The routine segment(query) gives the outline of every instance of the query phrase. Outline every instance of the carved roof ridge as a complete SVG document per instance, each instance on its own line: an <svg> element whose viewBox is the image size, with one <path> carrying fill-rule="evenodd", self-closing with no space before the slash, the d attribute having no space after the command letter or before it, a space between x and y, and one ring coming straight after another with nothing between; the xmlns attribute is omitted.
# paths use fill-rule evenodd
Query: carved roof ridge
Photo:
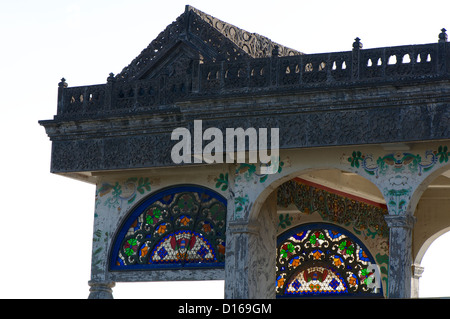
<svg viewBox="0 0 450 319"><path fill-rule="evenodd" d="M119 80L130 80L134 79L137 74L147 65L154 61L160 51L170 42L174 40L174 34L178 34L183 30L179 27L182 26L184 22L184 13L178 17L161 32L159 34L155 39L151 41L149 45L144 49L141 52L128 66L124 67L122 71L114 77Z"/></svg>
<svg viewBox="0 0 450 319"><path fill-rule="evenodd" d="M237 60L241 58L254 58L267 57L271 56L275 47L278 47L278 56L298 55L303 53L286 47L272 41L268 38L255 33L248 32L231 24L218 19L195 8L189 5L186 5L185 11L170 24L127 66L118 74L114 77L120 81L128 81L138 79L140 74L143 74L143 70L147 70L167 51L169 47L174 45L180 41L185 41L192 42L198 49L203 51L207 48L208 53L214 52L213 59L224 60Z"/></svg>
<svg viewBox="0 0 450 319"><path fill-rule="evenodd" d="M191 11L196 13L200 18L222 34L246 52L250 56L255 58L272 56L272 51L276 45L279 51L278 56L297 55L301 55L303 53L294 49L281 45L264 36L257 33L252 33L227 22L225 22L202 11L192 6L188 5L186 7L186 11ZM250 48L249 45L254 45L254 48Z"/></svg>

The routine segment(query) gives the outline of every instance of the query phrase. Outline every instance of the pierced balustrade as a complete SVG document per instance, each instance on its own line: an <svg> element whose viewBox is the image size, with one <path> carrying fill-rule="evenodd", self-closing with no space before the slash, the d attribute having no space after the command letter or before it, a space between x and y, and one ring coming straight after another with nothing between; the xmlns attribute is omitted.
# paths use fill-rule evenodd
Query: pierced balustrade
<svg viewBox="0 0 450 319"><path fill-rule="evenodd" d="M328 58L326 54L312 54L314 55L303 56L303 69L302 82L306 84L311 83L327 82L327 71L329 67L328 63Z"/></svg>
<svg viewBox="0 0 450 319"><path fill-rule="evenodd" d="M270 85L270 59L265 58L263 59L258 59L250 60L249 65L250 74L249 75L249 86L253 88L254 87L266 87Z"/></svg>
<svg viewBox="0 0 450 319"><path fill-rule="evenodd" d="M67 88L65 81L61 82L58 101L58 116L79 114L83 115L132 110L150 110L156 107L173 104L177 101L197 96L216 95L227 93L237 94L266 89L273 90L285 88L294 89L352 85L392 81L397 82L403 80L448 77L450 62L450 46L445 42L432 44L414 45L369 49L361 49L359 41L352 51L278 57L254 58L247 58L232 62L224 61L203 63L189 67L185 73L163 74L148 79L128 81L117 81L111 76L107 84Z"/></svg>
<svg viewBox="0 0 450 319"><path fill-rule="evenodd" d="M104 105L105 93L105 85L93 85L91 86L86 86L66 88L64 90L64 98L63 102L65 107L63 112L67 114L86 113L94 113L99 110L103 110Z"/></svg>
<svg viewBox="0 0 450 319"><path fill-rule="evenodd" d="M360 67L361 75L361 79L374 78L382 78L424 75L431 75L437 71L437 45L414 45L394 47L384 48L365 50L361 50Z"/></svg>
<svg viewBox="0 0 450 319"><path fill-rule="evenodd" d="M328 65L330 69L330 74L332 78L332 81L347 81L351 79L351 65L352 61L351 52L339 52L337 53L331 53L329 59Z"/></svg>
<svg viewBox="0 0 450 319"><path fill-rule="evenodd" d="M288 57L279 58L278 70L279 74L279 85L286 86L292 85L296 85L300 83L301 75L304 72L301 72L302 68L301 59L302 56L290 56Z"/></svg>
<svg viewBox="0 0 450 319"><path fill-rule="evenodd" d="M249 67L247 61L242 62L229 62L224 64L223 75L224 85L225 89L236 89L246 87L248 87L249 79Z"/></svg>

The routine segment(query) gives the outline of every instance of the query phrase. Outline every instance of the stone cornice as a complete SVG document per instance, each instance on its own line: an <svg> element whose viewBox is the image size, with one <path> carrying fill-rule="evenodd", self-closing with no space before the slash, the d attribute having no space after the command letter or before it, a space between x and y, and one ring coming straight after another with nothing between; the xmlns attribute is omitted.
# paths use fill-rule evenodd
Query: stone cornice
<svg viewBox="0 0 450 319"><path fill-rule="evenodd" d="M188 127L194 119L200 119L208 121L216 126L220 126L220 122L229 121L236 121L241 122L244 117L256 124L259 118L279 119L281 125L286 117L297 116L305 116L312 113L316 114L347 111L354 112L373 112L376 118L377 110L409 108L427 106L424 111L436 111L430 109L429 105L448 105L450 101L450 81L441 81L417 85L405 86L407 85L369 87L348 89L340 88L315 91L266 94L245 95L216 98L201 98L178 102L174 105L168 105L157 111L128 112L113 114L107 114L87 117L75 116L68 118L57 116L52 120L45 120L38 122L45 127L51 140L63 140L91 138L103 138L141 134L169 134L175 127Z"/></svg>

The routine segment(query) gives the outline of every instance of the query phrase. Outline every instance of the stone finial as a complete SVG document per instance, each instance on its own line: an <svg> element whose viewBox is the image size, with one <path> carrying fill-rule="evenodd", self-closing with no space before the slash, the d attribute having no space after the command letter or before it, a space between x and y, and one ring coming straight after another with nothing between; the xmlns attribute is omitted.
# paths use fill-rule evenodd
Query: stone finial
<svg viewBox="0 0 450 319"><path fill-rule="evenodd" d="M111 72L108 77L107 80L108 83L114 82L115 80L114 73Z"/></svg>
<svg viewBox="0 0 450 319"><path fill-rule="evenodd" d="M358 37L356 37L354 42L353 45L353 49L356 50L362 49L363 45L360 41L360 38Z"/></svg>
<svg viewBox="0 0 450 319"><path fill-rule="evenodd" d="M442 43L447 42L448 38L447 34L446 33L447 30L444 27L443 29L442 27L441 32L439 35L439 41L437 42Z"/></svg>
<svg viewBox="0 0 450 319"><path fill-rule="evenodd" d="M58 83L58 87L62 88L66 88L68 85L64 77L62 79L61 77L61 82Z"/></svg>

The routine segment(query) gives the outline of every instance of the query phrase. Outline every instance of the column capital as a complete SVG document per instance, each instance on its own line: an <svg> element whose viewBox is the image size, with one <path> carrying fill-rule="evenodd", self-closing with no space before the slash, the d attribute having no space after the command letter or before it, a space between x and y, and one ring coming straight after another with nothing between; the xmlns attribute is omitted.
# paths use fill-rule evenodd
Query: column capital
<svg viewBox="0 0 450 319"><path fill-rule="evenodd" d="M103 282L89 281L88 283L90 287L89 292L90 290L90 293L88 299L113 299L112 290L116 283L111 281L107 282Z"/></svg>
<svg viewBox="0 0 450 319"><path fill-rule="evenodd" d="M410 215L387 215L386 217L385 215L385 220L389 228L407 228L412 229L415 223L416 219L414 216Z"/></svg>
<svg viewBox="0 0 450 319"><path fill-rule="evenodd" d="M413 270L413 278L418 279L420 279L421 278L424 271L424 267L423 267L419 265L414 264L412 268Z"/></svg>

